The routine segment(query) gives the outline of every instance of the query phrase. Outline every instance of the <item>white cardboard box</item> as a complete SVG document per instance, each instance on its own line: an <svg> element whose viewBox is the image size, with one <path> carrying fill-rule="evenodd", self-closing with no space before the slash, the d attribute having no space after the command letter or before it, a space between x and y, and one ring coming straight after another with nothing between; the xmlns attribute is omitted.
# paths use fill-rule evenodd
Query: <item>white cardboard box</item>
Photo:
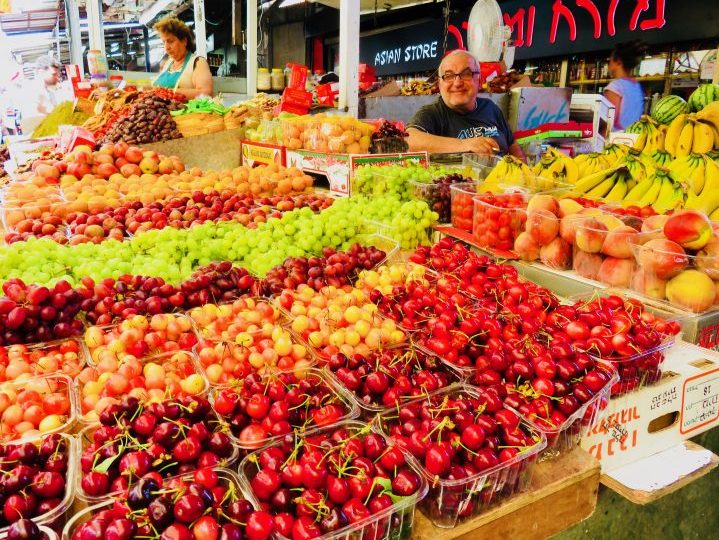
<svg viewBox="0 0 719 540"><path fill-rule="evenodd" d="M601 462L604 471L609 471L667 449L683 441L719 425L719 353L680 341L668 351L663 369L664 375L659 383L610 400L599 423L583 439L581 445Z"/></svg>

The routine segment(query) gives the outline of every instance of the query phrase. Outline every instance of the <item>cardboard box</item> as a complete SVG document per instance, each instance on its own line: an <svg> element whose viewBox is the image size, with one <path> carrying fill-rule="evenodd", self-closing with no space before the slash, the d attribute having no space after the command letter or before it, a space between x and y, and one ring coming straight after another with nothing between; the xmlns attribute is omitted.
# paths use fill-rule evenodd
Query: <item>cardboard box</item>
<svg viewBox="0 0 719 540"><path fill-rule="evenodd" d="M571 97L572 92L571 88L555 88L521 87L510 90L510 97L508 123L513 131L531 130L548 123L564 123L569 121Z"/></svg>
<svg viewBox="0 0 719 540"><path fill-rule="evenodd" d="M301 150L296 151L287 151L287 166L294 166L306 172L325 175L328 179L330 190L334 195L349 196L352 191L351 187L353 172L360 166L365 164L382 165L389 165L401 162L412 162L427 167L429 163L428 152L385 154L330 154Z"/></svg>
<svg viewBox="0 0 719 540"><path fill-rule="evenodd" d="M267 143L262 143L243 140L241 143L241 164L251 167L262 165L274 164L286 166L286 147Z"/></svg>
<svg viewBox="0 0 719 540"><path fill-rule="evenodd" d="M719 353L681 341L667 352L662 379L656 384L611 400L603 413L601 421L582 440L581 445L601 462L604 470L610 470L662 451L719 425Z"/></svg>

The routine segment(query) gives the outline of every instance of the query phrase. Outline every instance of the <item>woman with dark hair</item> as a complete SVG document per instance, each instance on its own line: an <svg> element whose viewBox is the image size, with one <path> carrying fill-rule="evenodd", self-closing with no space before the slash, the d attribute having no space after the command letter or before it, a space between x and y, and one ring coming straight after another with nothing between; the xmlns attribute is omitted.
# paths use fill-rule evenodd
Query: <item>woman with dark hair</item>
<svg viewBox="0 0 719 540"><path fill-rule="evenodd" d="M163 43L168 59L157 78L153 82L153 86L169 88L192 99L200 95L212 96L213 92L213 81L207 60L193 53L195 46L193 33L185 23L174 17L166 17L153 26Z"/></svg>
<svg viewBox="0 0 719 540"><path fill-rule="evenodd" d="M631 124L639 120L644 110L644 92L641 85L631 74L633 69L638 65L646 51L645 45L639 40L626 43L618 44L612 52L609 61L609 71L614 80L605 88L604 95L615 107L615 127L622 130Z"/></svg>

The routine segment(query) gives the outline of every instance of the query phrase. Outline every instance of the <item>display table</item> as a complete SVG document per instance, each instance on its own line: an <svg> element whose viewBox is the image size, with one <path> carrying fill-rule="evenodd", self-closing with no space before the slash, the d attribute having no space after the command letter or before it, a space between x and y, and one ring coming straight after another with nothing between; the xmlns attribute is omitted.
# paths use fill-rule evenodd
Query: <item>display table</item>
<svg viewBox="0 0 719 540"><path fill-rule="evenodd" d="M412 538L416 540L458 539L471 540L502 538L511 538L515 540L545 538L564 530L588 518L595 510L600 477L600 463L581 448L577 448L570 453L553 460L540 463L536 465L531 483L526 491L512 498L483 514L452 529L436 528L419 510L415 515L415 523Z"/></svg>

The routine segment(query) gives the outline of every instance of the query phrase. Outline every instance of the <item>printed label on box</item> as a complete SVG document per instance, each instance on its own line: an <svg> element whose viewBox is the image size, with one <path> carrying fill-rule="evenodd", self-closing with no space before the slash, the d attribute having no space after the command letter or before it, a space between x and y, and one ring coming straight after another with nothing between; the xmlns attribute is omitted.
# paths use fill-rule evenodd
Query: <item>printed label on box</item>
<svg viewBox="0 0 719 540"><path fill-rule="evenodd" d="M259 143L246 141L242 141L241 146L241 152L242 164L251 167L262 165L276 164L284 166L286 163L286 150L284 146L275 145L264 143Z"/></svg>
<svg viewBox="0 0 719 540"><path fill-rule="evenodd" d="M719 368L687 379L684 383L682 393L682 400L680 430L681 434L686 434L712 422L719 418Z"/></svg>

